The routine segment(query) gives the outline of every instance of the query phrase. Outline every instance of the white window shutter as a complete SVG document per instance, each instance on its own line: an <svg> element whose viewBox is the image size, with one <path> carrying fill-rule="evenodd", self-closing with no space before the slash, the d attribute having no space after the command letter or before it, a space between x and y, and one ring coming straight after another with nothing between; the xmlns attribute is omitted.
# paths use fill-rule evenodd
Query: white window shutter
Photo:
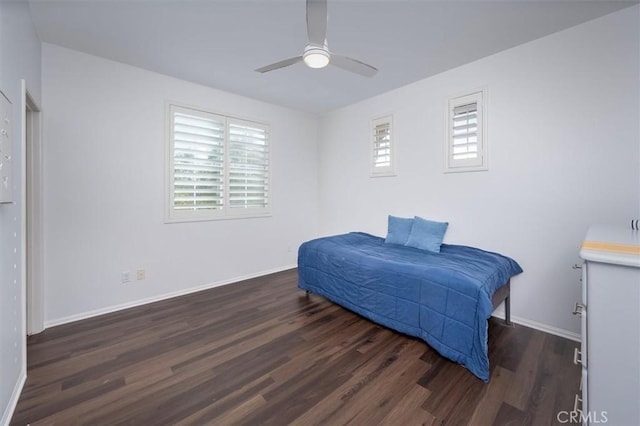
<svg viewBox="0 0 640 426"><path fill-rule="evenodd" d="M269 175L270 171L269 140L269 129L268 125L223 116L184 106L168 104L168 120L167 154L168 174L168 209L167 222L265 216L269 214Z"/></svg>
<svg viewBox="0 0 640 426"><path fill-rule="evenodd" d="M452 150L451 155L453 160L476 159L481 155L478 149L478 105L476 101L468 104L457 106L453 108L453 123Z"/></svg>
<svg viewBox="0 0 640 426"><path fill-rule="evenodd" d="M263 209L268 207L269 179L269 155L268 132L266 127L252 123L234 120L229 122L228 186L229 209L252 209L259 208Z"/></svg>
<svg viewBox="0 0 640 426"><path fill-rule="evenodd" d="M174 107L173 115L173 209L178 210L220 210L224 204L224 142L225 124L223 118L197 111L185 111Z"/></svg>
<svg viewBox="0 0 640 426"><path fill-rule="evenodd" d="M446 155L445 162L445 171L449 172L464 171L487 170L487 162L485 114L485 90L450 99L448 103L448 127L445 151Z"/></svg>
<svg viewBox="0 0 640 426"><path fill-rule="evenodd" d="M372 120L372 129L373 133L372 137L371 154L371 172L372 176L392 176L394 173L394 144L392 132L392 115L383 117Z"/></svg>

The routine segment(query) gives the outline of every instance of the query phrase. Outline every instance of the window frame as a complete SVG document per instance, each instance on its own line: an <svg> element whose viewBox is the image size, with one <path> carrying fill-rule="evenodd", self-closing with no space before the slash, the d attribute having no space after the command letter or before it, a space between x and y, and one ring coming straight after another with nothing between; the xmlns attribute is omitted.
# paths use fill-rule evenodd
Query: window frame
<svg viewBox="0 0 640 426"><path fill-rule="evenodd" d="M173 101L165 101L165 223L174 223L239 219L250 218L270 217L272 202L271 177L271 127L269 123L214 112L204 108ZM175 159L174 150L174 110L223 120L224 124L223 153L223 178L222 182L223 196L222 208L206 210L185 210L181 211L174 208L175 185L174 172ZM229 129L230 123L242 123L264 130L266 134L267 158L267 166L266 179L267 185L266 208L231 208L229 204L229 165L230 161L228 152L229 144Z"/></svg>
<svg viewBox="0 0 640 426"><path fill-rule="evenodd" d="M396 156L395 141L393 125L393 114L385 114L387 115L377 117L370 120L369 148L370 152L370 177L391 177L396 176L395 166L396 168ZM375 136L376 126L388 122L390 139L390 165L382 169L376 169L375 164L376 157L375 152Z"/></svg>
<svg viewBox="0 0 640 426"><path fill-rule="evenodd" d="M445 127L444 168L444 173L450 173L480 171L488 171L488 165L487 110L487 88L481 88L479 89L471 90L459 95L448 98L446 102ZM477 159L453 159L453 123L454 111L457 107L469 104L475 102L477 106L477 123L478 153L479 155Z"/></svg>

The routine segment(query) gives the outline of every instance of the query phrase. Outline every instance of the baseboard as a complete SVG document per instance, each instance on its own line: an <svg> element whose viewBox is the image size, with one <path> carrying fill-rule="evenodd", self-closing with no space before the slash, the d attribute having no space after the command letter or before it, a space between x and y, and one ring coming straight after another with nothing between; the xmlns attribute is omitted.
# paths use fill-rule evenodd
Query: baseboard
<svg viewBox="0 0 640 426"><path fill-rule="evenodd" d="M545 324L517 316L511 315L511 320L513 323L521 325L547 333L565 338L574 341L580 342L581 338L580 334L572 332ZM491 315L494 317L504 319L505 315L503 310L497 310Z"/></svg>
<svg viewBox="0 0 640 426"><path fill-rule="evenodd" d="M23 388L26 381L26 371L24 367L21 371L15 386L8 404L7 405L0 421L0 425L4 426L8 426L12 418Z"/></svg>
<svg viewBox="0 0 640 426"><path fill-rule="evenodd" d="M294 264L276 268L269 270L217 282L164 294L95 310L45 322L45 329L51 327L81 320L122 310L155 302L192 293L238 282L296 268L298 266ZM535 321L512 315L511 318L512 322L518 324L575 341L580 342L581 338L580 334L572 332ZM504 319L504 310L500 308L491 315L497 318Z"/></svg>
<svg viewBox="0 0 640 426"><path fill-rule="evenodd" d="M289 265L269 270L216 282L173 292L147 298L86 312L44 322L45 329L51 327L81 320L122 310L151 303L217 287L235 283L246 280L263 276L296 268L298 265Z"/></svg>

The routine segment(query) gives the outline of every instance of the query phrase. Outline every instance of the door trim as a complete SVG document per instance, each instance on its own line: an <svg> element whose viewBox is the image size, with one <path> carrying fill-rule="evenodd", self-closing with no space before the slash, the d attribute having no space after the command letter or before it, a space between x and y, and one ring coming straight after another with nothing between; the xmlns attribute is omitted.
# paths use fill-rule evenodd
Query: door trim
<svg viewBox="0 0 640 426"><path fill-rule="evenodd" d="M23 220L23 254L22 252L24 300L26 300L25 335L35 334L44 330L43 242L42 233L43 206L42 151L41 113L38 105L29 92L26 81L22 79L21 104L22 161L22 192Z"/></svg>

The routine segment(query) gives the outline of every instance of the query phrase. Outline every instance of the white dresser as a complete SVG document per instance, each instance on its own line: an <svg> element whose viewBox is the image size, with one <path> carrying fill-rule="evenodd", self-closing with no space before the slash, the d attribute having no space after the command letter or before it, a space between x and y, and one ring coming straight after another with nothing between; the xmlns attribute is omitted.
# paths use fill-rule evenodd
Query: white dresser
<svg viewBox="0 0 640 426"><path fill-rule="evenodd" d="M581 247L580 256L584 261L582 272L582 301L576 305L576 314L581 315L582 333L581 350L574 355L574 362L582 364L582 411L581 420L586 424L607 424L617 426L640 426L640 232L629 227L591 226Z"/></svg>

